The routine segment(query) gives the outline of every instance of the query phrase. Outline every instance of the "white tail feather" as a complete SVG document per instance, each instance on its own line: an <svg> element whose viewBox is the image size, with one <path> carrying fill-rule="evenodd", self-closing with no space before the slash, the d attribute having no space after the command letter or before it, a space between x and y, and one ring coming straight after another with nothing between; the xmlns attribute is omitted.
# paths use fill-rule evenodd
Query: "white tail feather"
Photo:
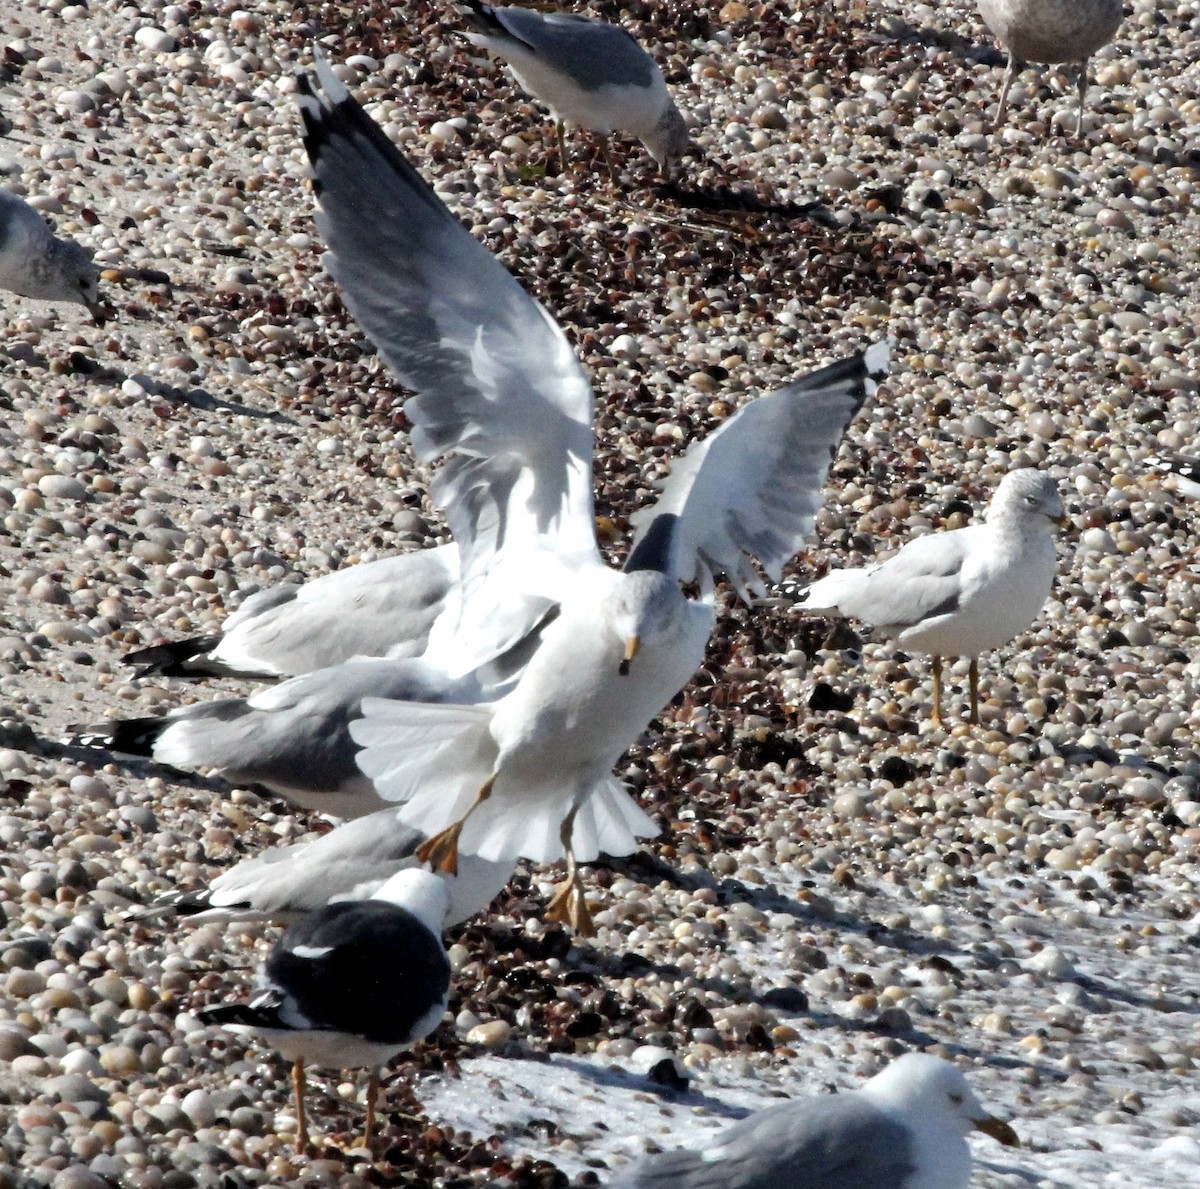
<svg viewBox="0 0 1200 1189"><path fill-rule="evenodd" d="M659 833L659 828L634 800L620 781L611 777L595 785L577 813L573 834L573 849L578 861L590 861L601 853L617 856L626 855L637 849L639 838L654 837Z"/></svg>
<svg viewBox="0 0 1200 1189"><path fill-rule="evenodd" d="M464 815L492 770L497 750L488 730L491 717L491 707L422 704L375 698L363 699L363 717L350 725L351 737L362 747L356 758L359 766L385 800L404 803L399 819L428 834L436 833Z"/></svg>

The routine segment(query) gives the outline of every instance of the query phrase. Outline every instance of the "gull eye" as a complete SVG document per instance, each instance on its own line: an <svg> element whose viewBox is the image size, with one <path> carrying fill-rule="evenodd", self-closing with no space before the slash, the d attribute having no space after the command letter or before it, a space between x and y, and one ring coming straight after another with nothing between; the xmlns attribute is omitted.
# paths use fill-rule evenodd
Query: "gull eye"
<svg viewBox="0 0 1200 1189"><path fill-rule="evenodd" d="M957 1105L961 1105L964 1101L964 1096L959 1093L951 1093L949 1096L951 1102Z"/></svg>

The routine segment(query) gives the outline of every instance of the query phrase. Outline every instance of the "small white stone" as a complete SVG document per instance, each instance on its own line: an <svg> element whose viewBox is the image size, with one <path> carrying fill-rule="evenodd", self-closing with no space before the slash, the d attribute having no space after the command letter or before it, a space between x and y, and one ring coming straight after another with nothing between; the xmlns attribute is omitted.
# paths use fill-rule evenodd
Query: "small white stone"
<svg viewBox="0 0 1200 1189"><path fill-rule="evenodd" d="M175 47L176 43L173 37L162 29L154 26L143 26L137 30L134 36L135 43L152 54L166 53L171 52Z"/></svg>
<svg viewBox="0 0 1200 1189"><path fill-rule="evenodd" d="M87 497L87 489L85 485L73 476L53 474L44 476L38 480L38 489L45 497L73 500L80 500Z"/></svg>

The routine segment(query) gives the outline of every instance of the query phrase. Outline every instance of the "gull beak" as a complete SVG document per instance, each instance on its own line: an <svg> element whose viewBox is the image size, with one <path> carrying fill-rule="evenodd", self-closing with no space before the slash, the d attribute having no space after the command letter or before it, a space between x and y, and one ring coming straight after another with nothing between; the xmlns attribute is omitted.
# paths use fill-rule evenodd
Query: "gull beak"
<svg viewBox="0 0 1200 1189"><path fill-rule="evenodd" d="M1069 523L1069 515L1065 512L1058 515L1050 517L1050 518L1054 524L1061 527Z"/></svg>
<svg viewBox="0 0 1200 1189"><path fill-rule="evenodd" d="M1020 1141L1014 1129L1007 1123L992 1116L985 1115L980 1118L971 1120L973 1128L991 1137L1004 1146L1019 1147Z"/></svg>
<svg viewBox="0 0 1200 1189"><path fill-rule="evenodd" d="M624 653L623 658L619 665L618 670L620 675L625 676L629 673L631 663L637 655L640 649L640 639L637 635L629 638L625 642Z"/></svg>
<svg viewBox="0 0 1200 1189"><path fill-rule="evenodd" d="M87 307L93 318L95 325L103 327L108 317L108 312L104 304L99 301L86 303Z"/></svg>

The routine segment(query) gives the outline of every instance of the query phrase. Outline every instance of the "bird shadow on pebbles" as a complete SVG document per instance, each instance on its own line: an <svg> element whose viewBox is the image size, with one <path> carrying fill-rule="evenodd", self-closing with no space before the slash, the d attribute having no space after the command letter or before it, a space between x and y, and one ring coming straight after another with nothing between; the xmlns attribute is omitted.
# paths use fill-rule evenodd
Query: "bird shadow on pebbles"
<svg viewBox="0 0 1200 1189"><path fill-rule="evenodd" d="M802 220L837 230L841 225L827 205L819 201L799 203L765 197L747 186L724 183L698 187L687 186L671 181L657 185L654 190L659 198L674 203L681 211L718 218L724 216L732 230L757 233L751 224L738 222L739 216L758 215L787 222Z"/></svg>
<svg viewBox="0 0 1200 1189"><path fill-rule="evenodd" d="M673 1104L689 1108L703 1108L714 1117L733 1120L744 1118L753 1113L752 1109L728 1104L717 1097L693 1088L681 1089L655 1080L651 1077L628 1070L614 1063L605 1065L565 1055L559 1055L554 1063L600 1089L639 1091L667 1099Z"/></svg>
<svg viewBox="0 0 1200 1189"><path fill-rule="evenodd" d="M135 385L142 390L148 402L160 401L172 405L182 405L199 410L236 415L294 425L294 419L276 409L261 409L236 401L220 397L202 388L181 388L143 374L126 375L110 372L111 379L118 385Z"/></svg>
<svg viewBox="0 0 1200 1189"><path fill-rule="evenodd" d="M917 932L886 926L877 921L835 910L824 898L808 902L791 898L773 887L752 885L733 879L716 877L706 871L683 873L669 863L645 851L639 851L629 856L618 858L604 856L593 865L652 886L663 881L680 890L693 891L707 888L717 892L718 903L725 906L742 902L760 911L789 915L805 922L818 922L824 926L858 934L913 955L943 955L957 951L956 947Z"/></svg>
<svg viewBox="0 0 1200 1189"><path fill-rule="evenodd" d="M100 748L56 740L48 737L35 736L36 752L49 758L67 761L94 769L109 763L118 764L127 775L141 779L157 776L167 777L172 785L211 792L222 797L227 796L237 787L217 777L206 777L166 765L150 759L110 752ZM255 789L274 799L276 795L265 790Z"/></svg>

